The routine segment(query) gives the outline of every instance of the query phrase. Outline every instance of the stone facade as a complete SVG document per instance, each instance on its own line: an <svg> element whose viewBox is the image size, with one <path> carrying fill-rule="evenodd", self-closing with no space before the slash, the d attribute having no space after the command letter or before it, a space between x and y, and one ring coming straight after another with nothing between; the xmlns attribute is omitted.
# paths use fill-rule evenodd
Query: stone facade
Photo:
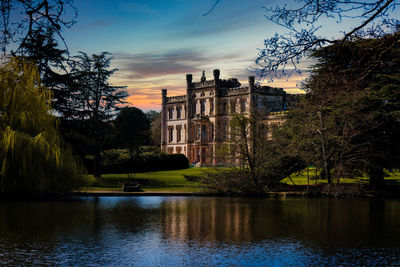
<svg viewBox="0 0 400 267"><path fill-rule="evenodd" d="M263 110L270 114L265 122L272 127L278 126L283 120L282 111L287 110L287 94L283 89L256 85L254 76L249 76L249 85L246 87L242 87L238 80L233 78L226 80L220 79L220 71L216 69L213 72L214 80L206 80L204 72L200 82L193 82L191 73L186 75L187 86L186 95L167 97L167 89L162 89L161 149L167 153L181 153L186 155L190 163L209 164L218 164L216 154L216 150L219 144L225 141L229 132L229 121L234 113L241 113L247 115L253 110Z"/></svg>

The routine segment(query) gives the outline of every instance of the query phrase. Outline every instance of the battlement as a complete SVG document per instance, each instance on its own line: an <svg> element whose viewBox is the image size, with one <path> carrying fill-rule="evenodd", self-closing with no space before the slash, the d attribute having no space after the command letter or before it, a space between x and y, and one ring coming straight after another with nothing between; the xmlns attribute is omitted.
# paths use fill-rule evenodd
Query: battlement
<svg viewBox="0 0 400 267"><path fill-rule="evenodd" d="M224 88L220 89L220 95L223 96L231 96L235 95L248 94L250 92L250 88L248 87L238 87L236 88Z"/></svg>
<svg viewBox="0 0 400 267"><path fill-rule="evenodd" d="M215 85L215 81L213 80L207 80L209 81L199 82L193 83L193 88L196 89L208 87L214 86Z"/></svg>
<svg viewBox="0 0 400 267"><path fill-rule="evenodd" d="M178 96L166 97L166 103L172 103L185 102L187 99L187 95L182 95Z"/></svg>

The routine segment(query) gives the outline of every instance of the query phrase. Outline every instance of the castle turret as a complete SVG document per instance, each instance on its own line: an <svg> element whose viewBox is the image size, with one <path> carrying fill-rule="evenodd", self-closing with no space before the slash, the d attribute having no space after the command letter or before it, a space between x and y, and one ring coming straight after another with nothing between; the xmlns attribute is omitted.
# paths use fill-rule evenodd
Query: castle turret
<svg viewBox="0 0 400 267"><path fill-rule="evenodd" d="M187 88L187 89L191 88L192 84L192 80L193 78L192 74L186 74Z"/></svg>
<svg viewBox="0 0 400 267"><path fill-rule="evenodd" d="M166 107L167 99L167 89L162 89L162 101L161 120L161 150L164 152L166 152L166 133L167 135L166 128L166 121L167 111Z"/></svg>
<svg viewBox="0 0 400 267"><path fill-rule="evenodd" d="M254 76L250 76L248 77L249 87L249 112L252 113L254 108L256 108L257 101L254 90L255 88L255 78Z"/></svg>
<svg viewBox="0 0 400 267"><path fill-rule="evenodd" d="M250 91L253 91L255 87L255 76L249 76L248 79Z"/></svg>
<svg viewBox="0 0 400 267"><path fill-rule="evenodd" d="M219 69L215 69L213 70L214 80L216 84L219 82L220 78L220 71Z"/></svg>
<svg viewBox="0 0 400 267"><path fill-rule="evenodd" d="M163 104L167 102L167 89L163 89L161 90L162 92L162 102Z"/></svg>

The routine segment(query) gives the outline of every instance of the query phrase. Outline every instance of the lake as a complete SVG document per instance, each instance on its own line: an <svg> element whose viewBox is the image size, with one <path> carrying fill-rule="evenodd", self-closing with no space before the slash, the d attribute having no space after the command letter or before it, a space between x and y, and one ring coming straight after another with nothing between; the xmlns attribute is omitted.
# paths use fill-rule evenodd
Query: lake
<svg viewBox="0 0 400 267"><path fill-rule="evenodd" d="M225 266L288 266L331 265L400 265L400 200L348 199L282 199L203 197L89 197L75 198L70 201L42 202L0 202L0 265L52 265L117 266L122 265L153 266L157 265L176 266L220 265Z"/></svg>

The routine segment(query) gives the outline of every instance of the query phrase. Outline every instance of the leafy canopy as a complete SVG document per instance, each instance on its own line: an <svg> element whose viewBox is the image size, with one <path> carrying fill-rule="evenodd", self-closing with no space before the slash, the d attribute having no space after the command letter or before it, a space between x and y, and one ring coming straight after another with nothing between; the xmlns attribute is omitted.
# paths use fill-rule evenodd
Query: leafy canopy
<svg viewBox="0 0 400 267"><path fill-rule="evenodd" d="M39 75L35 66L16 58L14 58L0 68L0 193L17 193L33 195L68 191L80 186L83 180L81 175L82 171L76 162L70 150L66 148L61 139L57 127L57 120L51 113L51 94L49 90L41 85Z"/></svg>

